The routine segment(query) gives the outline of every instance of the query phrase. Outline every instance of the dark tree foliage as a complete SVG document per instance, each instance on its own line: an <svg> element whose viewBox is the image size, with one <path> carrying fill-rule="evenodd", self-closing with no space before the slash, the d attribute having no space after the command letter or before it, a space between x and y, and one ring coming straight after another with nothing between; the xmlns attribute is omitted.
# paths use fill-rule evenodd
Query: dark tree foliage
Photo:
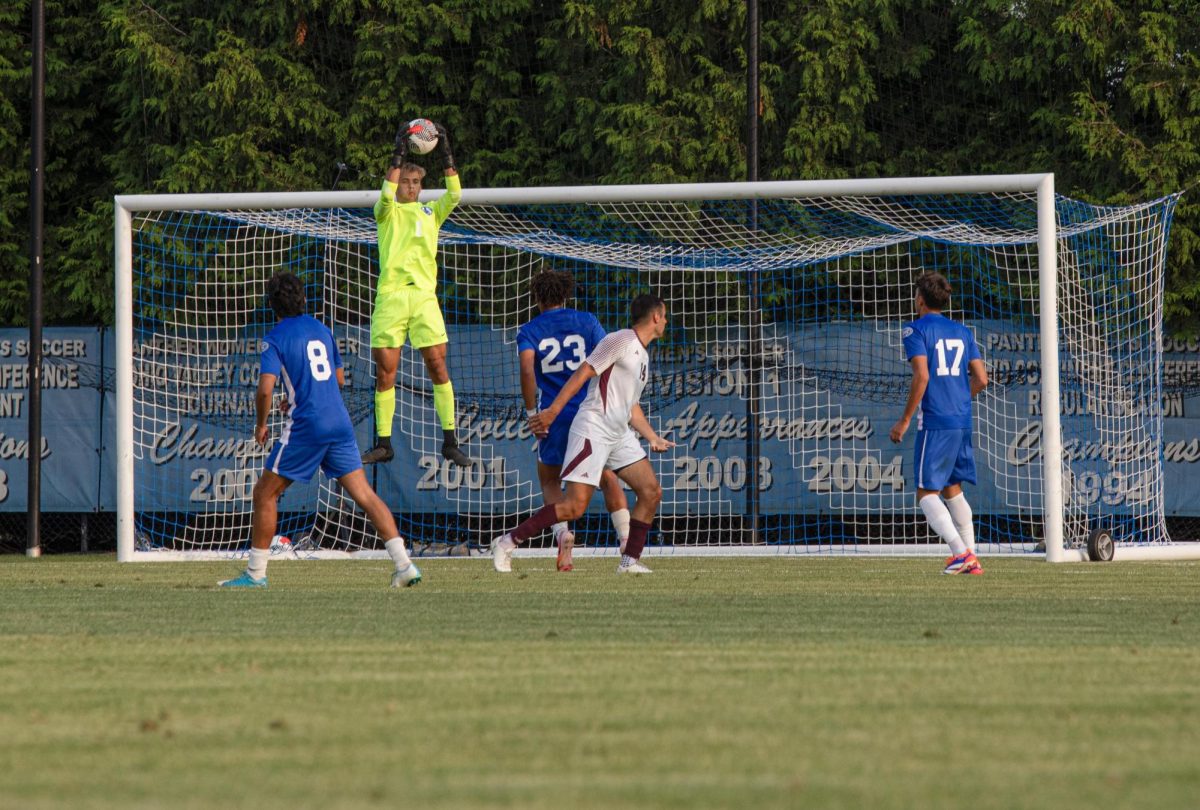
<svg viewBox="0 0 1200 810"><path fill-rule="evenodd" d="M48 0L47 10L46 322L107 324L112 318L112 195L120 193L282 190L328 188L339 160L351 167L342 185L376 186L398 123L421 114L448 126L466 183L476 186L741 180L745 175L745 0L576 0L566 3L532 0L269 0L257 3L220 0ZM761 0L761 170L764 179L1055 171L1059 192L1095 202L1128 203L1194 187L1200 179L1200 18L1193 0L975 0ZM9 0L0 11L0 324L24 325L27 316L30 56L30 0ZM1194 333L1200 325L1200 201L1185 195L1171 237L1167 309L1172 329Z"/></svg>

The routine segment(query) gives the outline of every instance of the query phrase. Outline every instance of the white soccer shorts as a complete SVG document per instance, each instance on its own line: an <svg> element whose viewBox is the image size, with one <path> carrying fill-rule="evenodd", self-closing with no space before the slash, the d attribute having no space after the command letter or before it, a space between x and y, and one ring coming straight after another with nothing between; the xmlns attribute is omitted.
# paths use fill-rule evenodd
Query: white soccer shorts
<svg viewBox="0 0 1200 810"><path fill-rule="evenodd" d="M616 441L608 441L587 436L573 426L569 435L560 479L587 484L595 487L599 486L601 473L605 468L619 470L647 457L646 453L633 430L628 428Z"/></svg>

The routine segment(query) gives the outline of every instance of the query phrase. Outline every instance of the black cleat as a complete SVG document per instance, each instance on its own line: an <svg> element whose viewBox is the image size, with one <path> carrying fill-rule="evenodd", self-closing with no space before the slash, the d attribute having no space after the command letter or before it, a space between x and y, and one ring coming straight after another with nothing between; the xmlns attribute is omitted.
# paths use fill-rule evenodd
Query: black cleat
<svg viewBox="0 0 1200 810"><path fill-rule="evenodd" d="M463 452L458 445L447 442L443 444L442 451L442 456L456 465L464 467L470 467L475 462Z"/></svg>
<svg viewBox="0 0 1200 810"><path fill-rule="evenodd" d="M381 445L377 445L363 454L361 460L364 465L384 462L388 462L394 458L394 450L389 446Z"/></svg>

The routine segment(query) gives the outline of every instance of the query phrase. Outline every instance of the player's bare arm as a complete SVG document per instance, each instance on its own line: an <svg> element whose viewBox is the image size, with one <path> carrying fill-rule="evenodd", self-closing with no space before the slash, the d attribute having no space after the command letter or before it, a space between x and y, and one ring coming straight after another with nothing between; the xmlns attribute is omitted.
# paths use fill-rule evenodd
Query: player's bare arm
<svg viewBox="0 0 1200 810"><path fill-rule="evenodd" d="M897 443L901 441L909 426L923 397L929 381L928 361L926 356L918 355L911 359L912 375L908 397L903 415L893 426L889 434L891 441Z"/></svg>
<svg viewBox="0 0 1200 810"><path fill-rule="evenodd" d="M971 396L975 397L987 387L989 380L985 365L981 359L972 359L968 365L968 370L970 374L970 386Z"/></svg>
<svg viewBox="0 0 1200 810"><path fill-rule="evenodd" d="M635 403L631 409L630 418L630 425L642 438L646 439L651 450L655 452L662 452L674 447L675 443L659 436L653 429L640 406L640 403Z"/></svg>
<svg viewBox="0 0 1200 810"><path fill-rule="evenodd" d="M588 382L597 375L595 370L588 362L583 362L559 392L554 401L544 410L529 418L530 429L537 435L543 435L547 432L557 416L574 395Z"/></svg>
<svg viewBox="0 0 1200 810"><path fill-rule="evenodd" d="M267 420L271 407L274 389L277 377L272 374L260 374L255 398L256 412L256 421L254 435L256 442L262 446L266 446L268 438Z"/></svg>
<svg viewBox="0 0 1200 810"><path fill-rule="evenodd" d="M536 353L531 348L520 352L519 358L520 370L520 384L524 406L528 411L537 407L538 398L535 371Z"/></svg>
<svg viewBox="0 0 1200 810"><path fill-rule="evenodd" d="M520 376L520 383L523 402L527 417L531 418L536 415L538 406L538 394L535 370L536 354L532 349L521 351L519 356ZM540 439L545 438L548 433L544 430L540 432L534 431L534 435Z"/></svg>

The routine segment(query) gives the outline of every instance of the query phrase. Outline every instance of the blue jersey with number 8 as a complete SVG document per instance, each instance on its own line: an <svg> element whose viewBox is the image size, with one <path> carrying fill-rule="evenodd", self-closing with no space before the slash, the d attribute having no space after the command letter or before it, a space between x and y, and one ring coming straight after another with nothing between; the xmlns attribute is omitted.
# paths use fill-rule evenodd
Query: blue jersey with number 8
<svg viewBox="0 0 1200 810"><path fill-rule="evenodd" d="M930 313L905 327L902 334L906 357L909 361L918 356L926 356L929 374L929 382L921 402L919 414L918 428L928 430L971 429L972 403L968 367L971 360L982 359L970 329L937 313Z"/></svg>
<svg viewBox="0 0 1200 810"><path fill-rule="evenodd" d="M292 437L309 441L327 441L347 435L353 436L353 426L343 401L335 370L342 367L342 361L331 331L311 316L301 315L281 320L263 339L260 367L260 373L277 376L282 382L289 404L287 429Z"/></svg>
<svg viewBox="0 0 1200 810"><path fill-rule="evenodd" d="M550 405L558 393L595 347L605 336L605 331L593 315L568 308L556 308L539 314L519 330L517 338L518 351L532 350L535 354L535 378L541 394L540 408L544 409ZM574 412L586 395L586 385L564 407L563 412Z"/></svg>

